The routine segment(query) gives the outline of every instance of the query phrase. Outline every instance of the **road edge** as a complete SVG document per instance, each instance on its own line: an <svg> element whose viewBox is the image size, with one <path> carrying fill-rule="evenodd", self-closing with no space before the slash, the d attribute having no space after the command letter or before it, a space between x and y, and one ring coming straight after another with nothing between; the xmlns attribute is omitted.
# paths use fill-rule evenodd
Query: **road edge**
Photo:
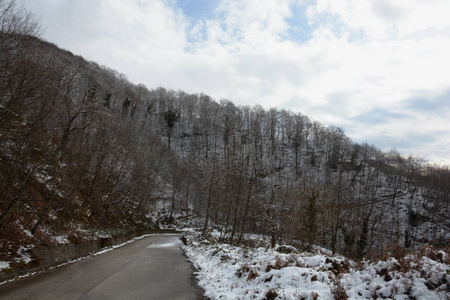
<svg viewBox="0 0 450 300"><path fill-rule="evenodd" d="M156 229L154 230L144 230L122 234L107 238L101 238L94 240L86 241L79 243L60 244L55 246L35 248L31 250L31 255L36 261L38 265L31 268L19 268L12 270L4 271L0 271L0 285L22 278L34 275L50 269L80 260L94 255L98 255L115 249L137 239L153 234L181 234L182 231L170 229Z"/></svg>

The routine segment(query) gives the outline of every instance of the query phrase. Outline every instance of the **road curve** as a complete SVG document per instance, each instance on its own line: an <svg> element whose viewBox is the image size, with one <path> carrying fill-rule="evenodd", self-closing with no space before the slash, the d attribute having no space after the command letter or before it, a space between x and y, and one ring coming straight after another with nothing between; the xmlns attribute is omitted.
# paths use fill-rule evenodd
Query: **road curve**
<svg viewBox="0 0 450 300"><path fill-rule="evenodd" d="M166 235L152 235L138 240L112 251L74 263L59 267L35 276L0 285L0 299L97 299L203 299L203 292L198 286L193 274L193 269L179 247L180 243L179 235Z"/></svg>

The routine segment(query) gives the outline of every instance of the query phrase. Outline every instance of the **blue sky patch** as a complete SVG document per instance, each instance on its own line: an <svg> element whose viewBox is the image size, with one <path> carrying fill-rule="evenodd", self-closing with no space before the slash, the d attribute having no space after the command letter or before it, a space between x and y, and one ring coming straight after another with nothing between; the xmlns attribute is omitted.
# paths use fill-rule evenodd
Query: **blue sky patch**
<svg viewBox="0 0 450 300"><path fill-rule="evenodd" d="M219 0L177 0L176 2L178 7L182 9L183 13L190 19L193 20L206 19L213 18L215 9L219 3Z"/></svg>
<svg viewBox="0 0 450 300"><path fill-rule="evenodd" d="M312 37L312 30L309 24L308 19L306 15L307 6L304 4L296 3L291 6L291 10L292 16L286 20L289 24L289 28L287 32L288 36L288 39L297 43L302 43L308 40Z"/></svg>

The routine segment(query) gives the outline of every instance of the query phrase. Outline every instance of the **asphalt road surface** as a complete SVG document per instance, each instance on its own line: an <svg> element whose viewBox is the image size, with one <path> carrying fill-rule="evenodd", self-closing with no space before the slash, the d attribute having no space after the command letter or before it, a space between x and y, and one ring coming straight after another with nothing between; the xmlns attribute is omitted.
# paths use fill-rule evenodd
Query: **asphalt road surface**
<svg viewBox="0 0 450 300"><path fill-rule="evenodd" d="M35 276L0 285L0 299L97 299L157 299L161 300L168 299L203 299L203 291L198 286L193 274L194 270L179 247L180 243L179 235L153 235L136 241L106 253L47 271Z"/></svg>

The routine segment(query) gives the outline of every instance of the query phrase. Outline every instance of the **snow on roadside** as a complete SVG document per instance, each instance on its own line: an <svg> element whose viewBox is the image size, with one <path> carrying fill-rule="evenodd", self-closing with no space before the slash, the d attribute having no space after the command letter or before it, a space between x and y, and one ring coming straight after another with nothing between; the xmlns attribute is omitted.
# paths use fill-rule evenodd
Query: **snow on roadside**
<svg viewBox="0 0 450 300"><path fill-rule="evenodd" d="M4 261L0 261L0 271L3 269L9 268L9 262Z"/></svg>
<svg viewBox="0 0 450 300"><path fill-rule="evenodd" d="M205 296L214 299L370 299L449 299L450 293L450 265L424 257L417 257L410 255L401 260L390 258L385 261L371 262L366 261L359 264L342 257L335 257L318 253L280 253L273 249L240 247L194 239L188 235L191 239L187 246L183 246L183 250L197 269L197 276L200 285L205 291Z"/></svg>
<svg viewBox="0 0 450 300"><path fill-rule="evenodd" d="M266 299L268 293L275 293L282 299L313 299L315 293L324 298L332 298L329 286L330 279L327 272L320 270L323 258L319 257L301 257L278 253L271 249L260 248L254 249L245 249L224 244L216 245L205 245L194 243L190 246L185 246L184 249L187 255L199 271L198 276L200 286L205 289L205 295L212 299ZM308 259L312 264L311 268L295 266L298 261L307 264Z"/></svg>

